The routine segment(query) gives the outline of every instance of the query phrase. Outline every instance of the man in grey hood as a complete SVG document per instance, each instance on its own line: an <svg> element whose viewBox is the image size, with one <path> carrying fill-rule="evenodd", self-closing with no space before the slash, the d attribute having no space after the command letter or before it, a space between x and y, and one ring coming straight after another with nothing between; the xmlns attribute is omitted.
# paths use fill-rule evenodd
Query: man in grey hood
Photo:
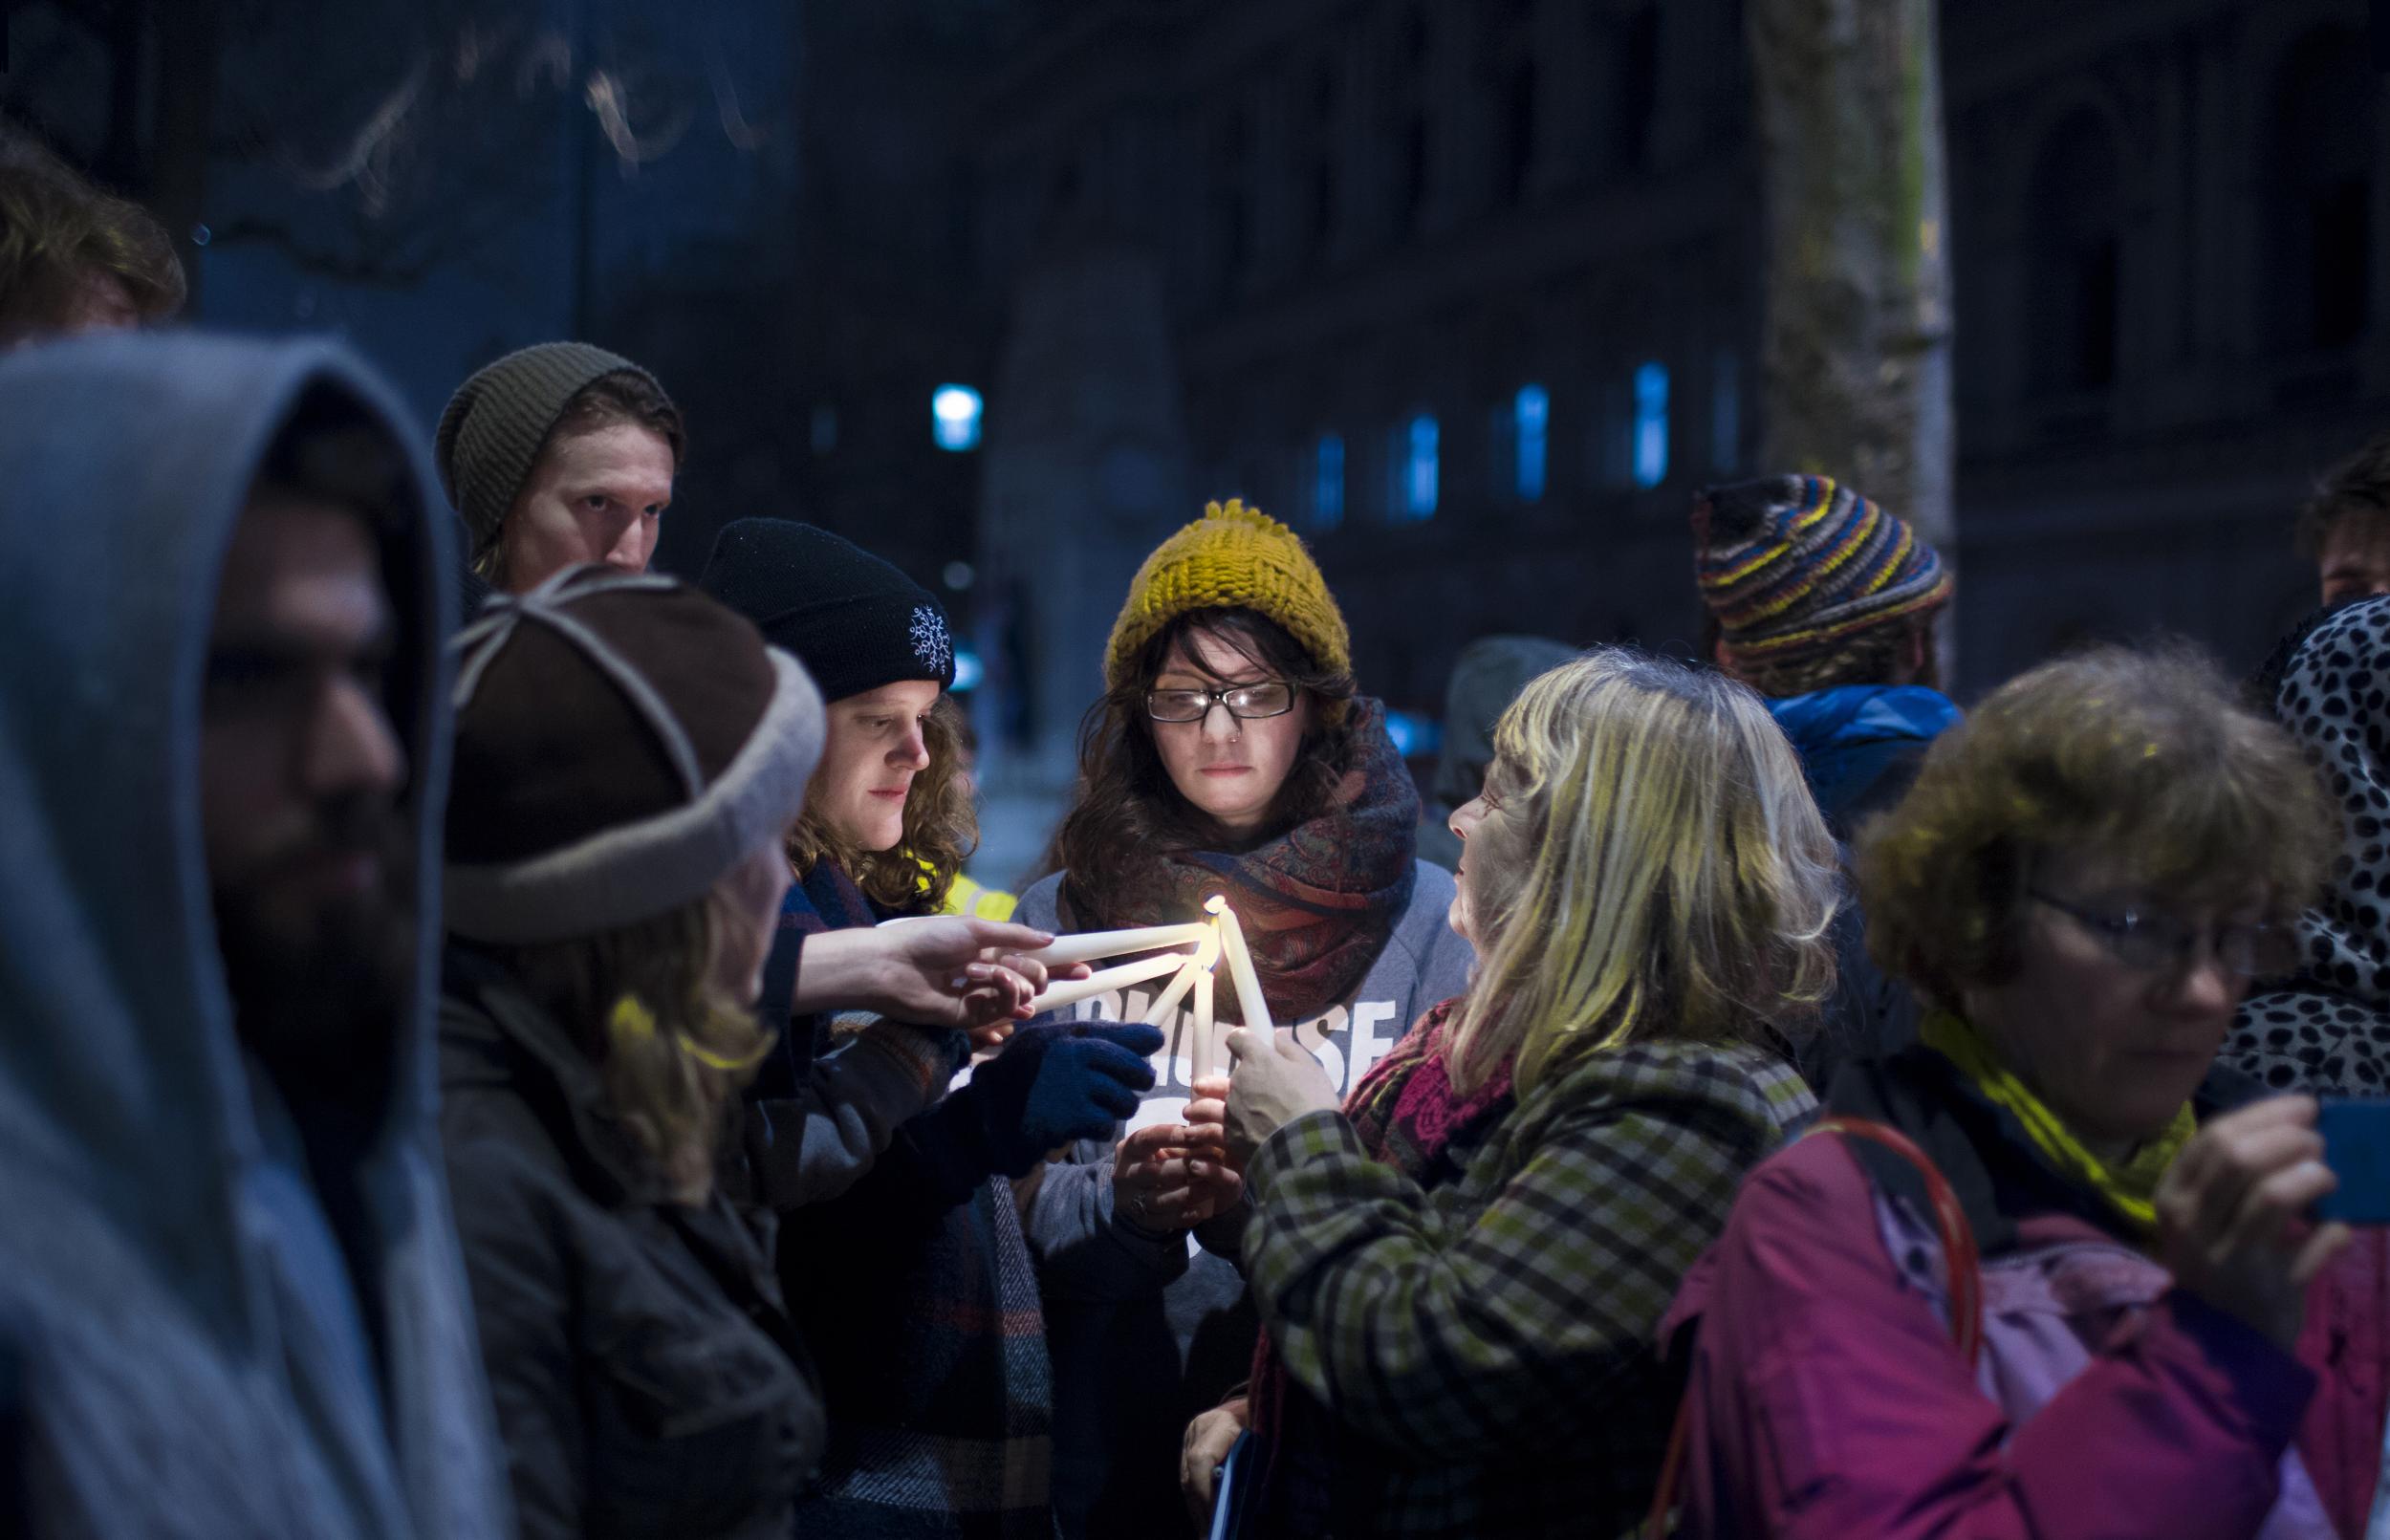
<svg viewBox="0 0 2390 1540"><path fill-rule="evenodd" d="M11 1534L479 1540L511 1528L431 1117L437 869L447 752L441 641L451 627L451 554L429 467L388 390L337 345L182 336L77 339L0 362L0 529L16 558L0 565L0 1422L8 1436L0 1529Z"/></svg>

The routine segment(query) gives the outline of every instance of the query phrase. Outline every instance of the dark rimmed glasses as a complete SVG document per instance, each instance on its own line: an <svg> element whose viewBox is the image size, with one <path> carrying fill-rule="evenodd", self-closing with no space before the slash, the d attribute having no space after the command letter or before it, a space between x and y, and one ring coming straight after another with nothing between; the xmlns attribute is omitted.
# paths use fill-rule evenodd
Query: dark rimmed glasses
<svg viewBox="0 0 2390 1540"><path fill-rule="evenodd" d="M2193 963L2204 938L2212 935L2211 953L2225 970L2244 978L2267 978L2288 973L2299 963L2298 940L2291 928L2263 922L2226 924L2210 927L2190 925L2166 915L2129 907L2111 911L2091 909L2038 890L2029 890L2028 897L2068 916L2101 943L2118 961L2141 972L2178 971Z"/></svg>
<svg viewBox="0 0 2390 1540"><path fill-rule="evenodd" d="M1145 693L1145 709L1152 720L1168 723L1198 722L1206 716L1215 703L1226 707L1234 719L1250 720L1273 717L1290 712L1294 703L1293 686L1284 682L1269 682L1213 691L1187 689L1153 689Z"/></svg>

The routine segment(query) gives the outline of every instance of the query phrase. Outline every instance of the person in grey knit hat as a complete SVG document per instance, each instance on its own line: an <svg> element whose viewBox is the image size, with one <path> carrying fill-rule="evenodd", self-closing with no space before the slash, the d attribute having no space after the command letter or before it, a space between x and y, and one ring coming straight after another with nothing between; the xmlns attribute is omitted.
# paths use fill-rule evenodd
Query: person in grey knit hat
<svg viewBox="0 0 2390 1540"><path fill-rule="evenodd" d="M624 358L583 342L549 342L518 350L485 366L459 387L442 413L435 444L438 473L467 531L472 573L492 588L525 594L567 567L593 561L628 573L644 572L655 547L660 517L668 504L686 441L681 413L652 375Z"/></svg>
<svg viewBox="0 0 2390 1540"><path fill-rule="evenodd" d="M729 611L673 580L580 566L524 596L497 597L457 640L455 792L447 811L444 893L450 936L441 1008L441 1127L483 1350L524 1532L529 1536L633 1532L699 1536L789 1532L796 1491L821 1448L822 1410L803 1344L788 1320L767 1249L714 1180L713 1160L741 1087L772 1041L754 1009L789 869L780 846L821 749L822 703L805 669Z"/></svg>

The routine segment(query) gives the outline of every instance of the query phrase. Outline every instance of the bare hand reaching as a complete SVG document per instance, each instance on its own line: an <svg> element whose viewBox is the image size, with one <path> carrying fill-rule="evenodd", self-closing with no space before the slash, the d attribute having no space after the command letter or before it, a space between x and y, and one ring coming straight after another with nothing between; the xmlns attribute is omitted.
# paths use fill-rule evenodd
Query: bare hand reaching
<svg viewBox="0 0 2390 1540"><path fill-rule="evenodd" d="M1184 1438L1181 1473L1182 1487L1189 1511L1199 1529L1208 1526L1214 1496L1215 1473L1249 1424L1248 1399L1237 1397L1193 1419Z"/></svg>
<svg viewBox="0 0 2390 1540"><path fill-rule="evenodd" d="M1049 984L1050 971L1030 953L1053 941L1049 933L1019 925L956 916L937 916L880 925L827 931L807 938L793 1008L795 1013L836 1009L858 1009L915 1025L966 1030L983 1046L1008 1036L1012 1023L1029 1018L1029 1002ZM1052 977L1085 977L1084 965L1053 972Z"/></svg>
<svg viewBox="0 0 2390 1540"><path fill-rule="evenodd" d="M2335 1223L2312 1227L2300 1217L2310 1204L2335 1188L2337 1180L2323 1162L2323 1141L2315 1130L2316 1102L2308 1096L2275 1096L2215 1117L2186 1144L2160 1182L2156 1196L2160 1255L2180 1287L2239 1318L2290 1352L2301 1329L2306 1287L2350 1239L2348 1227Z"/></svg>
<svg viewBox="0 0 2390 1540"><path fill-rule="evenodd" d="M1225 1042L1235 1063L1223 1114L1228 1161L1240 1172L1261 1143L1281 1126L1311 1111L1336 1109L1335 1087L1315 1056L1296 1043L1291 1030L1265 1036L1244 1027L1229 1032Z"/></svg>

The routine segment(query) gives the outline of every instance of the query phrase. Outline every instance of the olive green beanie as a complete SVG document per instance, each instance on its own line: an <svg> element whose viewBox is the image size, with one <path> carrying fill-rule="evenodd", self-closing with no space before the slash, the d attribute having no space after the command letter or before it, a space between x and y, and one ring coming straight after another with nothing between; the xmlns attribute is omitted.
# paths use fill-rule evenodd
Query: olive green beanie
<svg viewBox="0 0 2390 1540"><path fill-rule="evenodd" d="M460 386L444 409L434 441L437 468L446 494L467 528L475 559L494 546L505 518L527 481L549 434L576 395L598 380L619 372L638 376L663 395L663 387L645 370L614 353L580 342L549 342L523 348L484 366Z"/></svg>

